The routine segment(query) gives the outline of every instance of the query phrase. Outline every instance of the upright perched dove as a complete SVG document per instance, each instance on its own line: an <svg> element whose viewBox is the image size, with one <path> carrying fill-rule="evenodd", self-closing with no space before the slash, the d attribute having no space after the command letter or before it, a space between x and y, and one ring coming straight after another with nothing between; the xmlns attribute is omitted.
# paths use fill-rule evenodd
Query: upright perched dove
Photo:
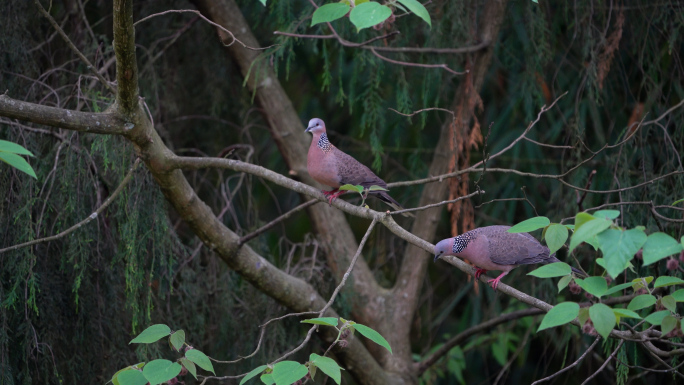
<svg viewBox="0 0 684 385"><path fill-rule="evenodd" d="M322 192L328 197L330 203L340 195L345 194L344 190L340 191L339 187L346 184L359 185L368 188L375 185L387 189L387 184L368 168L349 155L341 151L331 144L327 136L325 123L319 118L310 119L306 132L312 132L313 138L307 156L307 168L310 175L313 179L324 185L330 186L334 190ZM369 192L396 210L400 210L404 208L385 191L378 190Z"/></svg>
<svg viewBox="0 0 684 385"><path fill-rule="evenodd" d="M549 249L541 244L534 237L527 233L508 233L509 226L489 226L475 229L455 237L445 239L437 243L434 249L435 261L442 256L453 255L467 259L477 267L475 275L476 279L489 270L495 270L504 271L496 278L488 281L495 290L502 278L519 265L560 262L554 255L549 255ZM582 276L587 275L575 268L571 268L574 272Z"/></svg>

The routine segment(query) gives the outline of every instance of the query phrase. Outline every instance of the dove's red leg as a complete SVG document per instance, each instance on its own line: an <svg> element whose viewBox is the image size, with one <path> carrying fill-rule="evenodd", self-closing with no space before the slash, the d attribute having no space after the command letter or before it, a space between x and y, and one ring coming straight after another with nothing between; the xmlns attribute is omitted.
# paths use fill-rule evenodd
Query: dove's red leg
<svg viewBox="0 0 684 385"><path fill-rule="evenodd" d="M475 278L478 279L479 279L481 275L486 273L487 271L488 270L484 269L477 267L477 269L475 273Z"/></svg>
<svg viewBox="0 0 684 385"><path fill-rule="evenodd" d="M329 202L330 206L331 205L333 201L339 197L341 195L346 193L348 191L341 190L343 191L338 191L336 188L335 192L330 194L328 198Z"/></svg>
<svg viewBox="0 0 684 385"><path fill-rule="evenodd" d="M493 289L496 290L501 279L503 277L508 274L508 272L504 272L496 278L490 280L486 282L489 283L490 283Z"/></svg>

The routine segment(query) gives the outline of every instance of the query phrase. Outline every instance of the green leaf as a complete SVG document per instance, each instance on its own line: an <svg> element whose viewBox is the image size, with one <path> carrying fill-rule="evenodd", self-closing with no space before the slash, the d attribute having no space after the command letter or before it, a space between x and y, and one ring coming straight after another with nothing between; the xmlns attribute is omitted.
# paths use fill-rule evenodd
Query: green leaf
<svg viewBox="0 0 684 385"><path fill-rule="evenodd" d="M140 363L123 368L118 371L113 375L111 380L110 381L115 385L120 385L117 379L117 377L120 373L128 370L141 369L145 364L145 362L140 362Z"/></svg>
<svg viewBox="0 0 684 385"><path fill-rule="evenodd" d="M313 14L311 26L321 23L334 21L343 17L349 12L350 8L349 4L339 3L331 3L320 6Z"/></svg>
<svg viewBox="0 0 684 385"><path fill-rule="evenodd" d="M676 301L674 297L670 295L666 295L660 299L661 305L667 309L674 313L676 313Z"/></svg>
<svg viewBox="0 0 684 385"><path fill-rule="evenodd" d="M576 278L575 281L579 286L587 292L597 297L601 297L606 293L607 289L607 285L606 280L602 277L598 277L594 276L583 279Z"/></svg>
<svg viewBox="0 0 684 385"><path fill-rule="evenodd" d="M611 220L616 218L620 215L620 211L618 210L601 210L594 212L592 215L597 218L611 219Z"/></svg>
<svg viewBox="0 0 684 385"><path fill-rule="evenodd" d="M0 160L21 171L36 179L37 179L35 172L26 160L20 156L13 153L5 152L0 152Z"/></svg>
<svg viewBox="0 0 684 385"><path fill-rule="evenodd" d="M268 366L266 365L262 365L252 370L240 381L239 385L242 385L254 377L262 373Z"/></svg>
<svg viewBox="0 0 684 385"><path fill-rule="evenodd" d="M661 332L663 336L674 330L677 324L677 319L671 315L669 314L664 317L663 318L661 322Z"/></svg>
<svg viewBox="0 0 684 385"><path fill-rule="evenodd" d="M680 289L671 294L671 296L678 302L684 302L684 289Z"/></svg>
<svg viewBox="0 0 684 385"><path fill-rule="evenodd" d="M564 225L554 223L549 226L546 231L545 235L546 243L550 250L550 254L552 254L559 250L565 243L568 237L568 230Z"/></svg>
<svg viewBox="0 0 684 385"><path fill-rule="evenodd" d="M134 343L152 343L171 334L171 330L167 325L163 324L156 324L149 327L139 334L139 335L129 342L129 344Z"/></svg>
<svg viewBox="0 0 684 385"><path fill-rule="evenodd" d="M170 341L172 345L176 350L176 351L180 351L183 346L185 342L185 333L183 330L179 330L170 335Z"/></svg>
<svg viewBox="0 0 684 385"><path fill-rule="evenodd" d="M563 262L555 262L540 267L527 274L540 278L548 278L568 275L572 271L570 266Z"/></svg>
<svg viewBox="0 0 684 385"><path fill-rule="evenodd" d="M517 224L508 229L508 233L518 233L529 232L537 230L545 227L549 225L551 221L546 217L540 216L528 219Z"/></svg>
<svg viewBox="0 0 684 385"><path fill-rule="evenodd" d="M670 310L662 310L664 311L659 311L651 314L646 317L645 321L650 323L653 325L661 325L663 318L670 314Z"/></svg>
<svg viewBox="0 0 684 385"><path fill-rule="evenodd" d="M635 312L627 309L619 308L615 308L613 309L612 309L615 315L620 317L633 318L640 319L643 317L641 317Z"/></svg>
<svg viewBox="0 0 684 385"><path fill-rule="evenodd" d="M116 379L119 385L145 385L148 383L148 379L145 377L141 371L133 369L125 369L127 370L120 371L116 377Z"/></svg>
<svg viewBox="0 0 684 385"><path fill-rule="evenodd" d="M184 357L183 357L179 359L181 363L197 380L197 370L195 364L191 361Z"/></svg>
<svg viewBox="0 0 684 385"><path fill-rule="evenodd" d="M180 364L178 363L163 359L159 359L148 362L144 367L143 370L144 377L149 381L150 385L155 385L163 383L177 376L180 372L182 368Z"/></svg>
<svg viewBox="0 0 684 385"><path fill-rule="evenodd" d="M675 201L670 205L674 206L679 203L684 202L684 199L680 199Z"/></svg>
<svg viewBox="0 0 684 385"><path fill-rule="evenodd" d="M606 270L612 277L616 277L626 269L629 262L647 240L647 236L642 230L636 229L632 229L625 231L614 229L607 229L597 236L602 253L606 263Z"/></svg>
<svg viewBox="0 0 684 385"><path fill-rule="evenodd" d="M338 319L334 317L321 317L323 318L319 318L309 319L301 321L301 323L307 323L311 324L324 325L336 327L338 324Z"/></svg>
<svg viewBox="0 0 684 385"><path fill-rule="evenodd" d="M605 296L610 295L619 291L621 291L629 287L633 286L633 283L631 282L627 282L629 283L625 283L617 285L608 289L604 294Z"/></svg>
<svg viewBox="0 0 684 385"><path fill-rule="evenodd" d="M346 184L339 187L339 190L348 191L354 191L358 193L362 193L363 191L363 186L359 185L356 185Z"/></svg>
<svg viewBox="0 0 684 385"><path fill-rule="evenodd" d="M203 369L211 372L215 374L212 364L208 357L202 352L196 349L191 349L186 351L185 356L187 358Z"/></svg>
<svg viewBox="0 0 684 385"><path fill-rule="evenodd" d="M350 21L357 27L357 31L366 28L382 23L391 16L392 12L390 8L384 5L371 1L355 6L350 13Z"/></svg>
<svg viewBox="0 0 684 385"><path fill-rule="evenodd" d="M271 373L266 373L268 374L263 374L260 378L261 381L266 385L271 385L275 384L275 381Z"/></svg>
<svg viewBox="0 0 684 385"><path fill-rule="evenodd" d="M580 308L578 303L572 302L563 302L553 307L544 317L537 331L538 332L545 329L562 325L570 322L578 316Z"/></svg>
<svg viewBox="0 0 684 385"><path fill-rule="evenodd" d="M332 359L328 357L324 357L313 353L310 356L310 360L313 365L318 368L335 381L339 385L341 382L341 373L339 365Z"/></svg>
<svg viewBox="0 0 684 385"><path fill-rule="evenodd" d="M273 367L272 377L276 385L290 385L302 378L309 372L306 366L294 361L282 361L275 364Z"/></svg>
<svg viewBox="0 0 684 385"><path fill-rule="evenodd" d="M648 294L643 294L645 295L640 295L632 299L629 304L627 308L633 311L639 310L654 305L657 301L656 297L652 295Z"/></svg>
<svg viewBox="0 0 684 385"><path fill-rule="evenodd" d="M574 230L578 230L584 224L591 220L596 219L597 218L592 215L584 212L581 212L576 215L575 219Z"/></svg>
<svg viewBox="0 0 684 385"><path fill-rule="evenodd" d="M580 324L580 325L584 325L589 319L589 308L585 308L587 307L583 308L580 308L579 312L578 317L577 317Z"/></svg>
<svg viewBox="0 0 684 385"><path fill-rule="evenodd" d="M569 274L561 278L558 283L558 292L560 293L564 288L568 286L568 285L572 279L572 275Z"/></svg>
<svg viewBox="0 0 684 385"><path fill-rule="evenodd" d="M596 303L590 307L589 311L590 317L593 323L596 330L604 339L608 337L611 331L616 324L617 319L615 314L611 308L604 304L600 303Z"/></svg>
<svg viewBox="0 0 684 385"><path fill-rule="evenodd" d="M398 2L402 4L412 12L418 16L431 26L431 22L429 14L425 7L417 0L398 0Z"/></svg>
<svg viewBox="0 0 684 385"><path fill-rule="evenodd" d="M369 187L369 191L389 191L388 189L375 185L373 185Z"/></svg>
<svg viewBox="0 0 684 385"><path fill-rule="evenodd" d="M263 6L267 6L266 5L267 0L259 0L259 1Z"/></svg>
<svg viewBox="0 0 684 385"><path fill-rule="evenodd" d="M666 276L662 276L657 278L654 284L654 288L656 288L674 285L684 284L684 280L681 279L676 277Z"/></svg>
<svg viewBox="0 0 684 385"><path fill-rule="evenodd" d="M4 152L17 154L22 155L34 156L35 155L22 146L16 143L11 142L3 140L0 140L0 152Z"/></svg>
<svg viewBox="0 0 684 385"><path fill-rule="evenodd" d="M643 248L643 259L644 265L648 265L658 261L668 256L678 253L682 251L682 245L669 235L661 232L657 232L648 236L648 238Z"/></svg>
<svg viewBox="0 0 684 385"><path fill-rule="evenodd" d="M356 323L353 326L355 330L365 337L371 340L377 344L382 346L386 348L392 354L392 349L386 339L376 331L364 325Z"/></svg>
<svg viewBox="0 0 684 385"><path fill-rule="evenodd" d="M571 238L569 249L569 252L572 252L577 246L583 242L590 242L592 238L606 229L612 225L612 221L604 219L592 219L584 223L578 228L576 224L576 229L574 233Z"/></svg>

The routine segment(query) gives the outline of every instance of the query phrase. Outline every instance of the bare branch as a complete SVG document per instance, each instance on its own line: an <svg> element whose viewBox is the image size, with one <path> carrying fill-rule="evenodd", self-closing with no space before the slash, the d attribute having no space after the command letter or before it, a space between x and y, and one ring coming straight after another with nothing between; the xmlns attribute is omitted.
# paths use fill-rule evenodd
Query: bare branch
<svg viewBox="0 0 684 385"><path fill-rule="evenodd" d="M22 120L77 131L101 134L124 134L131 125L128 126L118 114L112 112L96 113L90 113L46 106L21 101L13 99L6 95L0 95L0 115L9 118Z"/></svg>
<svg viewBox="0 0 684 385"><path fill-rule="evenodd" d="M43 16L47 18L50 23L60 35L67 44L70 49L84 62L89 70L94 73L94 74L104 86L108 88L112 93L116 93L116 89L107 81L104 78L97 70L97 69L80 51L73 43L59 25L38 0L34 0L34 2Z"/></svg>
<svg viewBox="0 0 684 385"><path fill-rule="evenodd" d="M624 340L621 340L618 345L617 347L612 353L605 361L599 369L585 380L582 384L583 385L587 384L588 383L605 368L616 355L624 343Z"/></svg>
<svg viewBox="0 0 684 385"><path fill-rule="evenodd" d="M587 354L591 352L600 340L600 335L595 340L583 354L574 362L566 367L555 373L550 376L543 378L532 383L532 385L535 385L543 382L548 381L573 368L579 364L587 355Z"/></svg>
<svg viewBox="0 0 684 385"><path fill-rule="evenodd" d="M34 240L20 244L14 245L0 250L1 253L45 242L53 241L61 238L79 229L98 217L99 214L111 204L114 200L123 190L125 186L129 183L133 176L135 170L141 162L140 158L137 158L120 184L101 206L93 212L93 213L83 220L69 228L55 235Z"/></svg>
<svg viewBox="0 0 684 385"><path fill-rule="evenodd" d="M255 231L240 238L239 243L241 245L256 237L266 231L273 227L284 220L288 219L292 215L301 210L320 202L316 200L310 200L304 203L303 203L268 223Z"/></svg>
<svg viewBox="0 0 684 385"><path fill-rule="evenodd" d="M114 39L113 43L116 59L117 96L116 100L116 104L121 113L129 117L133 116L139 110L138 99L138 73L135 49L135 30L133 26L133 9L132 0L114 0L113 9L113 23Z"/></svg>
<svg viewBox="0 0 684 385"><path fill-rule="evenodd" d="M375 56L381 59L390 63L404 66L424 68L438 68L443 69L455 75L462 75L468 73L468 70L462 72L458 72L451 69L445 64L428 64L405 62L396 60L388 58L379 54L372 46L370 50Z"/></svg>
<svg viewBox="0 0 684 385"><path fill-rule="evenodd" d="M401 214L410 212L426 210L427 209L444 205L456 202L461 200L468 199L477 195L483 194L486 192L483 190L478 190L472 193L452 200L448 200L419 207L415 208L406 209L395 211L390 211L389 213L390 215Z"/></svg>

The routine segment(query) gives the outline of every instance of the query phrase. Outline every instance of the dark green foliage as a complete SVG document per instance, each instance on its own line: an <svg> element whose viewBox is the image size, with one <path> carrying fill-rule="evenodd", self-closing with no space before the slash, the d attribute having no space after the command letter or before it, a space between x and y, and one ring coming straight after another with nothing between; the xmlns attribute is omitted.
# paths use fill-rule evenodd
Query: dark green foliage
<svg viewBox="0 0 684 385"><path fill-rule="evenodd" d="M261 323L286 311L225 267L178 219L142 166L129 186L97 220L60 240L0 254L0 385L26 383L105 383L118 368L154 357L171 358L165 346L128 346L129 339L150 324L161 323L186 331L198 348L217 359L230 359L253 352ZM486 152L493 155L519 136L542 107L568 91L527 136L543 143L575 146L574 150L545 148L526 141L487 165L543 174L564 173L605 145L625 139L635 108L642 102L646 121L655 119L684 98L682 63L684 18L680 8L658 7L644 0L625 7L623 33L602 80L600 70L607 65L606 39L615 31L619 10L605 1L580 0L567 6L557 2L511 1L480 95L485 109L477 114L484 136L492 123ZM381 61L367 50L343 48L334 40L314 41L273 36L273 30L310 34L330 34L325 24L310 27L311 4L307 1L270 0L266 8L254 0L239 1L262 46L274 44L249 73L257 79L272 65L304 122L315 116L325 119L333 143L375 169L387 182L426 177L441 125L450 122L450 114L432 111L406 118L387 109L408 113L428 107L451 108L460 78L439 69L403 67ZM217 41L215 30L192 15L169 14L141 23L137 32L141 92L164 141L180 155L217 155L230 144L248 144L230 156L288 173L236 65ZM30 162L38 174L37 182L0 165L0 248L57 233L88 217L116 187L134 160L134 150L121 139L68 132L36 133L2 120L0 138L17 142L37 155ZM88 72L58 37L42 44L54 32L29 1L0 1L0 84L13 98L88 111L102 111L113 99L101 84L90 88ZM604 190L631 186L681 168L684 112L680 107L658 123L640 127L624 147L607 149L564 179L583 188L592 169L598 171L589 189ZM424 356L447 335L452 336L484 320L521 308L519 304L480 285L477 294L459 271L431 267L412 338L415 354ZM299 203L298 195L253 178L215 170L186 173L201 198L219 214L231 202L221 219L242 236ZM528 198L536 211L526 201L497 201L476 209L475 224L513 223L542 214L555 223L578 212L576 191L554 180L487 172L477 183L488 195L474 200L475 205L497 198ZM396 29L402 33L386 42L391 46L454 48L480 43L475 38L483 1L438 1L427 4L433 28L414 16L400 17L383 33L367 28L358 33L347 20L334 25L344 38L358 43ZM312 283L325 296L331 292L331 279L305 213L299 214L249 243L255 250L285 270ZM528 383L575 360L586 348L576 328L553 328L530 342L511 366L508 382ZM462 374L466 383L491 382L501 367L491 351L496 346L498 357L510 358L516 343L500 336L523 335L534 321L527 319L504 324L466 342L453 362L468 364ZM100 67L111 57L111 8L89 1L85 9L94 37L80 20L79 11L63 8L73 2L53 2L52 16L60 23L68 16L64 29L78 47ZM665 205L683 197L684 179L680 175L620 193L586 195L582 209L619 201L649 201ZM392 287L404 244L380 227L363 254L381 285ZM242 374L279 354L302 336L296 320L272 324L259 354L218 374ZM618 206L622 226L646 225L648 231L682 235L682 226L655 219L647 205ZM516 287L550 303L559 302L555 280L520 280L529 270L519 269L509 274ZM382 55L401 61L446 65L455 70L464 70L466 56L386 52ZM135 19L163 10L192 8L188 2L177 0L170 2L136 2ZM461 382L442 361L422 380L428 384ZM392 189L392 196L410 208L429 185ZM649 358L627 343L617 356L633 365L650 364ZM346 319L357 297L343 290L334 307ZM636 267L639 276L664 274L664 263ZM595 255L587 248L579 248L579 262L591 272ZM444 209L437 240L449 235L448 215ZM621 366L606 379L624 381L626 367ZM354 231L363 232L368 223L350 219ZM482 147L472 152L471 164L483 159ZM678 211L662 209L661 214L676 217Z"/></svg>

